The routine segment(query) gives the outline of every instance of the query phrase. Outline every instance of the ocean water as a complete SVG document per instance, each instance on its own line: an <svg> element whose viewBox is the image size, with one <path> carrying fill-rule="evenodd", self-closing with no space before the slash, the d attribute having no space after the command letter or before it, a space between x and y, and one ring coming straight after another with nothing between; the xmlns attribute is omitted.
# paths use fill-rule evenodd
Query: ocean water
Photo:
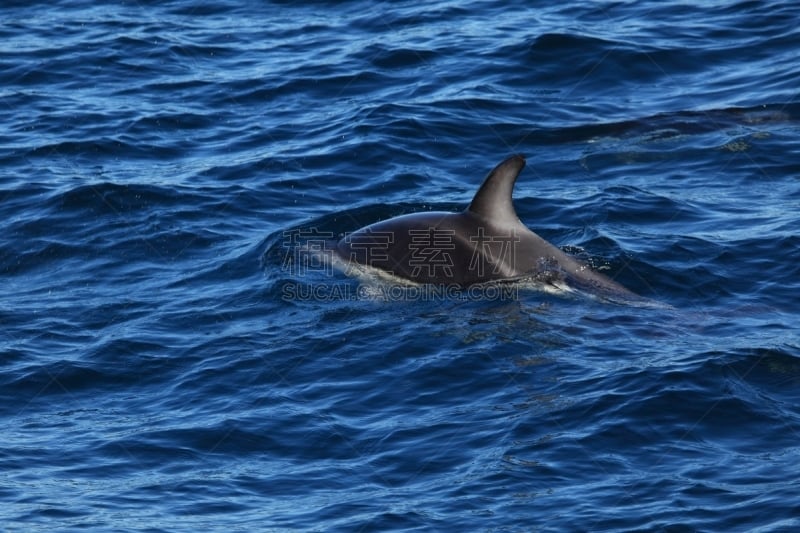
<svg viewBox="0 0 800 533"><path fill-rule="evenodd" d="M111 2L6 2L0 10L0 516L2 531L796 531L800 525L800 66L800 4L784 1L529 2L524 8L497 1L365 2ZM487 171L511 153L523 153L529 161L514 190L517 213L530 229L659 305L644 307L528 289L509 295L442 295L353 278L296 253L308 237L341 235L390 216L422 210L458 210L467 205Z"/></svg>

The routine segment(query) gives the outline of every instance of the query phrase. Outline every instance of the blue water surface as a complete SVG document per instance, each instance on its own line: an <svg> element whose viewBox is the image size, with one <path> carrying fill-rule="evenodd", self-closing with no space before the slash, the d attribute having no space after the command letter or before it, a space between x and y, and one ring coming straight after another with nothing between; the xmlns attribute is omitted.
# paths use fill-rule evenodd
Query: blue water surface
<svg viewBox="0 0 800 533"><path fill-rule="evenodd" d="M0 10L0 366L0 529L11 531L532 531L793 531L800 528L800 66L800 4L791 1L627 2L342 2L98 2L58 0L51 2L6 2ZM337 237L369 223L416 210L463 210L489 169L513 152L528 157L514 194L519 219L540 235L658 305L620 305L582 294L556 295L530 288L509 294L433 295L349 276L298 253L308 236Z"/></svg>

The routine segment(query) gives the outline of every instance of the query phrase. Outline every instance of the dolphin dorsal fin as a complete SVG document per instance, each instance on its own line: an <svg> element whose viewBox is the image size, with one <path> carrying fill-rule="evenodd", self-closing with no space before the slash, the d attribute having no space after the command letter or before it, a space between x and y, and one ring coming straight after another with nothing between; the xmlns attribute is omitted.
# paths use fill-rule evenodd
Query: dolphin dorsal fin
<svg viewBox="0 0 800 533"><path fill-rule="evenodd" d="M488 174L483 183L475 195L467 210L487 220L501 223L505 222L511 224L519 223L519 219L513 206L512 199L513 187L518 176L525 165L525 158L520 155L513 155L499 164Z"/></svg>

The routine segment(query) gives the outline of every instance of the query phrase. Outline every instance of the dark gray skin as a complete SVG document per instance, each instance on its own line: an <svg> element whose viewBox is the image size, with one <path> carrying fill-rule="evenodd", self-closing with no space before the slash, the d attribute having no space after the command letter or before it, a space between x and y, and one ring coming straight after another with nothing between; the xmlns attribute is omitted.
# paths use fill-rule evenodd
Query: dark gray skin
<svg viewBox="0 0 800 533"><path fill-rule="evenodd" d="M423 212L400 216L370 225L345 236L335 247L343 259L376 268L417 283L444 284L466 287L474 284L528 278L545 283L555 284L562 283L604 297L639 298L617 283L566 254L531 231L521 223L513 207L512 194L515 181L525 165L525 158L515 154L499 164L488 175L467 209L461 213Z"/></svg>

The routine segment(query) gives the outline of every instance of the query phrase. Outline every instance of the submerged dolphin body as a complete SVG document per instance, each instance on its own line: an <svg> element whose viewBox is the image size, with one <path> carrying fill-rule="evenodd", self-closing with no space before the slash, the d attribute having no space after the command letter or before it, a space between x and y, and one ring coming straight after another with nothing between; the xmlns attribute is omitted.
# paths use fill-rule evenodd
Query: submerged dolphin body
<svg viewBox="0 0 800 533"><path fill-rule="evenodd" d="M417 283L454 285L464 287L479 283L507 280L527 279L556 286L565 285L606 297L638 298L635 294L563 252L537 235L521 223L512 204L512 192L516 179L525 165L525 158L515 154L497 165L488 175L467 209L459 213L439 212L422 212L396 217L367 226L347 235L336 244L336 252L345 260L378 269Z"/></svg>

